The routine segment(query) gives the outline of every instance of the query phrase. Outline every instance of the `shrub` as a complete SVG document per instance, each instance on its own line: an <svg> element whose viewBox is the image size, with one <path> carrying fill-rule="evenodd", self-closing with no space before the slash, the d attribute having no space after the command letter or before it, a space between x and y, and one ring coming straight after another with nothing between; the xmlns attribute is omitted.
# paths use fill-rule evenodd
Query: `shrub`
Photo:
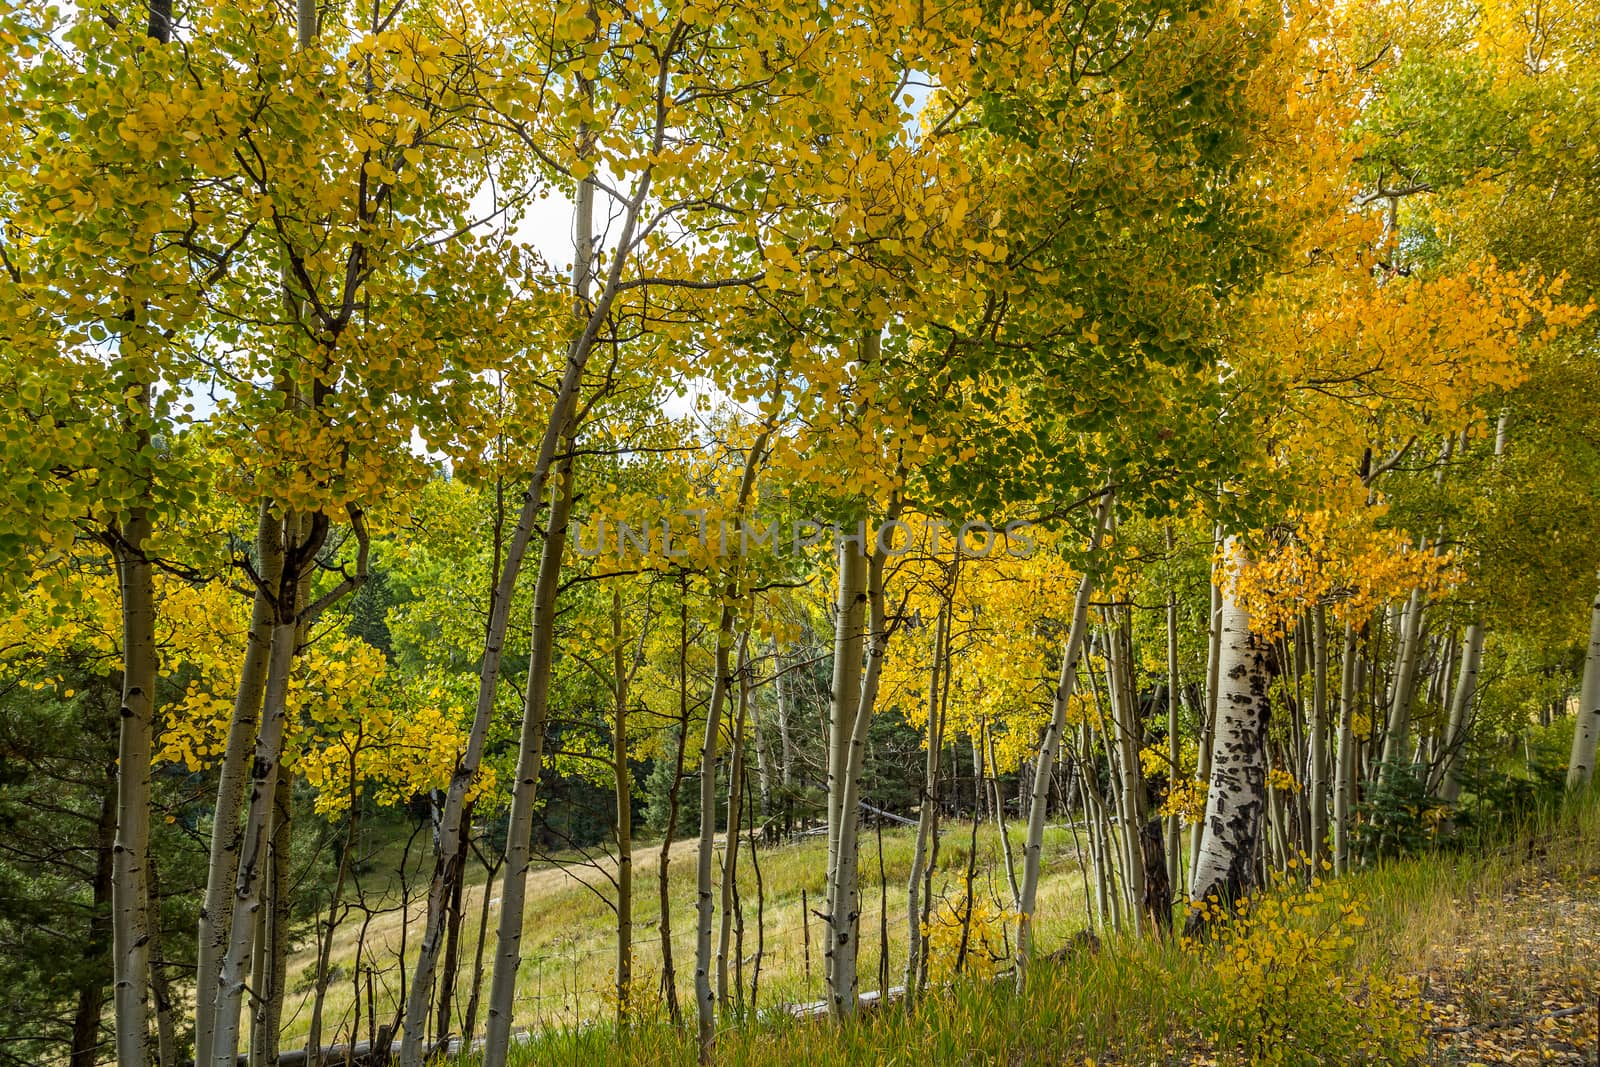
<svg viewBox="0 0 1600 1067"><path fill-rule="evenodd" d="M1325 884L1317 877L1307 884L1290 882L1245 900L1235 915L1215 925L1216 981L1207 1015L1218 1051L1256 1065L1371 1063L1404 1064L1424 1056L1423 1009L1418 989L1410 979L1356 973L1353 957L1357 939L1351 930L1366 925L1365 907L1346 883Z"/></svg>

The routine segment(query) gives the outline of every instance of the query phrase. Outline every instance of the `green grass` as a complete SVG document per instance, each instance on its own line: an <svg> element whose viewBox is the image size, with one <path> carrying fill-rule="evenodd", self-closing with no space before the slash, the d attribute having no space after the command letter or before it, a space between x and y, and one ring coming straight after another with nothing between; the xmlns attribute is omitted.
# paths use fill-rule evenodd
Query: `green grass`
<svg viewBox="0 0 1600 1067"><path fill-rule="evenodd" d="M1594 920L1570 909L1600 888L1600 809L1588 801L1559 816L1543 815L1497 845L1466 853L1438 853L1384 863L1335 883L1278 888L1257 909L1254 924L1228 927L1206 945L1110 937L1098 953L1077 953L1035 968L1021 994L1007 981L963 981L932 992L918 1004L871 1011L847 1025L769 1015L745 1023L726 1022L718 1034L717 1063L763 1067L793 1064L860 1065L1014 1064L1365 1063L1465 1064L1484 1061L1473 1041L1487 1033L1506 1043L1522 1032L1530 1062L1557 1060L1591 1044L1592 1015L1572 1019L1572 1034L1543 1033L1529 1021L1554 1002L1535 991L1517 1001L1526 977L1518 967L1531 931L1567 945L1529 963L1570 962L1566 1003L1593 1005L1597 990L1592 951L1571 951L1586 944ZM515 1065L694 1063L693 1037L650 1019L621 1034L606 1025L549 1032L514 1049ZM1468 983L1493 1008L1468 1017L1489 1028L1457 1034L1440 1002L1463 955L1473 960Z"/></svg>
<svg viewBox="0 0 1600 1067"><path fill-rule="evenodd" d="M1479 1058L1464 1035L1438 1022L1524 1023L1556 1001L1592 1004L1597 991L1587 930L1596 926L1584 903L1600 889L1600 807L1588 801L1560 815L1542 815L1496 844L1465 852L1441 852L1378 864L1336 882L1280 888L1255 910L1254 924L1230 927L1205 945L1108 935L1100 952L1073 952L1036 966L1021 994L1006 980L962 979L929 992L917 1005L893 1004L841 1026L828 1019L798 1019L770 1007L820 997L820 959L813 941L812 981L804 981L799 892L820 893L824 845L819 839L761 852L768 926L760 1015L721 1020L716 1062L764 1067L792 1064L970 1064L1388 1063L1467 1064ZM611 968L610 911L588 891L563 884L563 871L538 873L528 913L516 1025L539 1033L514 1047L513 1064L594 1064L622 1067L695 1062L694 1038L668 1024L658 1000L647 997L627 1032L615 1030L603 991ZM1040 949L1048 953L1083 924L1082 883L1069 833L1053 831L1048 841ZM693 844L675 848L672 885L682 1004L691 1008ZM862 989L877 987L879 888L876 841L869 837L864 851ZM884 834L883 858L892 917L903 909L910 834ZM640 887L640 965L653 973L654 867L645 862ZM987 828L978 839L980 882L1004 893L997 836ZM940 882L950 890L965 870L965 832L951 833L942 850ZM897 984L904 957L904 919L890 925L890 983ZM753 952L753 874L746 870L746 953ZM1554 941L1535 958L1529 942L1554 930ZM1547 970L1566 987L1530 982L1529 974ZM1344 909L1355 903L1358 926Z"/></svg>
<svg viewBox="0 0 1600 1067"><path fill-rule="evenodd" d="M518 1028L573 1028L614 1014L615 918L607 899L613 892L610 881L598 871L573 863L531 871L515 1011ZM743 920L744 989L751 985L759 935L761 950L758 1007L821 999L822 921L809 917L810 953L802 890L810 912L819 911L824 887L825 841L819 836L760 850L763 924L758 932L755 868L747 841L741 843L739 882ZM408 980L426 907L422 895L432 863L424 840L414 847L408 871L412 902L402 921L399 873L374 870L374 901L390 909L374 917L363 932L359 914L346 919L334 935L334 976L324 1010L324 1041L347 1039L359 978L365 1018L365 976L354 969L359 941L363 968L371 968L377 1021L392 1019L400 989L402 945ZM900 984L907 948L906 885L913 849L912 830L897 827L882 834L882 881L876 833L864 833L862 845L861 989L877 989L882 959L884 900L887 904L888 984ZM1054 827L1047 832L1040 895L1040 943L1047 952L1084 925L1082 876L1071 832ZM644 1011L662 1004L656 843L637 847L634 860L635 989ZM674 843L669 879L675 969L680 1003L693 1009L695 841ZM464 900L462 989L458 992L456 1031L460 1026L485 890L491 901L485 966L489 966L498 915L499 879L486 887L482 867L473 863ZM291 955L283 1048L304 1046L316 949L309 937ZM966 871L970 823L947 828L940 845L935 894L958 894ZM1009 900L998 835L993 826L982 826L977 837L978 894ZM380 857L397 869L401 847L386 843ZM1020 861L1022 827L1012 827L1013 848Z"/></svg>

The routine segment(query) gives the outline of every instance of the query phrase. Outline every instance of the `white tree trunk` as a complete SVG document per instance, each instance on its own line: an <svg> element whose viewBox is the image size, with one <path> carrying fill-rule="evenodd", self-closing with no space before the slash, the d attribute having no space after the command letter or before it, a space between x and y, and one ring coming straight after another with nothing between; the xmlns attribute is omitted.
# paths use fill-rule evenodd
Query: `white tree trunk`
<svg viewBox="0 0 1600 1067"><path fill-rule="evenodd" d="M710 1063L714 1050L717 997L712 985L712 928L715 910L712 864L716 821L715 787L719 733L729 684L729 661L735 617L734 601L742 592L739 578L736 572L725 586L716 640L715 674L701 750L700 769L700 831L697 870L697 911L695 984L697 1029L700 1062ZM772 430L770 421L748 450L736 500L732 533L742 532L742 522ZM748 633L739 636L739 655L742 668ZM736 813L729 808L729 828L737 825Z"/></svg>
<svg viewBox="0 0 1600 1067"><path fill-rule="evenodd" d="M1422 593L1420 587L1412 590L1402 614L1395 674L1390 697L1390 706L1382 758L1387 776L1397 765L1410 762L1410 722L1419 654L1422 607Z"/></svg>
<svg viewBox="0 0 1600 1067"><path fill-rule="evenodd" d="M1223 588L1217 712L1211 756L1211 771L1201 842L1190 892L1192 905L1211 900L1228 906L1253 885L1253 864L1265 802L1266 741L1270 710L1268 689L1274 672L1269 644L1252 631L1250 613L1236 596L1237 582L1252 565L1242 544L1231 536L1225 548L1232 569ZM1190 913L1188 927L1192 931L1205 925L1198 907Z"/></svg>
<svg viewBox="0 0 1600 1067"><path fill-rule="evenodd" d="M504 1067L509 1048L516 979L519 968L527 872L531 861L531 835L547 725L551 669L553 664L555 611L572 497L572 473L568 462L559 466L534 592L529 659L517 766L512 788L495 955L487 1010L484 1067ZM402 1046L402 1063L421 1067L423 1056L422 1042L431 990L412 986L406 1012L416 1023L407 1027Z"/></svg>
<svg viewBox="0 0 1600 1067"><path fill-rule="evenodd" d="M1592 781L1600 733L1600 595L1597 595L1592 607L1590 636L1579 700L1579 705L1568 771L1567 782L1569 789L1582 789Z"/></svg>
<svg viewBox="0 0 1600 1067"><path fill-rule="evenodd" d="M617 935L616 991L618 1027L625 1027L629 1020L632 999L633 939L632 900L633 894L632 805L632 777L628 757L628 706L630 678L624 659L621 591L613 588L612 627L613 764L616 811L615 832L618 854L616 923Z"/></svg>
<svg viewBox="0 0 1600 1067"><path fill-rule="evenodd" d="M1069 703L1076 680L1076 670L1087 632L1089 604L1094 590L1092 568L1110 518L1113 496L1107 492L1100 505L1086 555L1087 565L1075 596L1072 615L1052 703L1052 717L1043 734L1035 764L1024 849L1023 875L1019 893L1016 967L1019 986L1023 982L1032 947L1032 930L1041 870L1042 848L1051 778L1065 730Z"/></svg>
<svg viewBox="0 0 1600 1067"><path fill-rule="evenodd" d="M1130 922L1135 934L1142 933L1144 924L1143 902L1147 892L1147 876L1141 839L1145 815L1143 776L1139 761L1140 739L1137 696L1131 691L1122 624L1115 616L1115 609L1107 609L1107 689L1117 753L1117 801L1119 819L1122 824L1122 852L1125 900L1129 907Z"/></svg>
<svg viewBox="0 0 1600 1067"><path fill-rule="evenodd" d="M148 878L150 819L150 771L157 658L153 570L142 550L152 531L147 511L137 508L121 530L115 553L120 589L123 630L123 679L118 748L116 821L112 869L113 959L116 1052L118 1064L140 1067L146 1062L148 1035L148 992L150 928Z"/></svg>
<svg viewBox="0 0 1600 1067"><path fill-rule="evenodd" d="M1357 650L1357 633L1353 624L1346 622L1341 662L1340 710L1336 747L1333 805L1333 854L1336 874L1346 874L1349 868L1349 819L1357 775L1355 741L1353 729L1354 706L1360 689L1360 661Z"/></svg>
<svg viewBox="0 0 1600 1067"><path fill-rule="evenodd" d="M1476 692L1485 640L1485 631L1481 624L1474 623L1467 627L1458 678L1451 698L1440 789L1440 798L1452 804L1459 798L1461 787L1460 777L1471 710Z"/></svg>
<svg viewBox="0 0 1600 1067"><path fill-rule="evenodd" d="M1327 853L1328 807L1327 768L1328 688L1328 649L1325 605L1319 602L1313 607L1312 662L1313 683L1312 690L1308 786L1310 844L1312 860L1320 862Z"/></svg>
<svg viewBox="0 0 1600 1067"><path fill-rule="evenodd" d="M444 942L448 902L452 897L451 872L465 869L457 854L464 848L459 829L467 791L475 780L494 712L512 600L528 546L531 541L560 443L567 433L599 321L603 321L615 296L614 279L593 309L588 306L592 268L592 227L595 189L592 181L579 182L575 210L576 237L572 275L576 324L569 346L568 357L513 532L491 595L473 722L447 789L441 813L434 869L427 896L426 917L408 997L400 1057L403 1067L422 1067L422 1036L426 1027L435 969ZM616 278L621 257L612 265L611 280ZM504 1054L486 1046L486 1058ZM631 227L623 235L631 241Z"/></svg>
<svg viewBox="0 0 1600 1067"><path fill-rule="evenodd" d="M273 518L269 503L262 503L259 510L256 544L258 582L243 660L219 774L217 796L214 807L205 893L199 917L195 998L195 1063L210 1063L218 969L229 938L231 914L229 894L236 878L241 836L239 817L261 710L274 629L273 607L265 589L275 588L281 577L283 554L281 522Z"/></svg>
<svg viewBox="0 0 1600 1067"><path fill-rule="evenodd" d="M716 772L718 764L719 736L729 682L729 665L733 618L732 608L725 605L717 633L713 687L706 720L700 756L700 828L697 864L697 919L695 988L700 1061L710 1063L715 1037L716 999L712 983L712 935L715 906L713 892L713 860L716 818Z"/></svg>
<svg viewBox="0 0 1600 1067"><path fill-rule="evenodd" d="M844 781L848 772L851 741L860 701L863 657L866 638L867 559L860 547L844 541L840 547L838 562L839 579L836 603L832 685L830 691L827 794L828 812L827 891L824 908L827 927L824 957L824 981L831 1000L835 987L835 937L832 931L835 921L833 891L838 879Z"/></svg>
<svg viewBox="0 0 1600 1067"><path fill-rule="evenodd" d="M907 886L908 954L903 986L908 998L915 996L921 971L922 934L920 929L922 908L921 891L935 814L942 734L940 723L940 686L947 640L948 620L954 589L954 582L942 601L936 622L932 648L927 704L927 719L924 732L925 750L924 778L919 799L918 821L911 866Z"/></svg>
<svg viewBox="0 0 1600 1067"><path fill-rule="evenodd" d="M866 579L864 592L868 617L864 635L866 663L856 671L861 681L854 700L854 716L844 740L841 777L830 782L830 796L838 787L836 856L828 886L829 1008L836 1016L852 1016L858 1004L857 972L859 900L857 891L859 846L858 835L861 778L864 768L867 733L875 705L888 638L888 625L883 584L886 554L879 548L865 561ZM846 548L845 557L856 555ZM898 517L892 510L889 519Z"/></svg>
<svg viewBox="0 0 1600 1067"><path fill-rule="evenodd" d="M254 748L249 800L234 890L227 948L220 962L214 1016L211 1067L235 1067L239 1049L242 1000L250 968L255 916L261 906L261 885L271 810L287 724L286 698L295 650L295 589L299 584L287 572L279 585L278 604L259 735ZM286 529L298 529L298 523L292 518L285 521ZM285 538L287 544L296 544L299 538Z"/></svg>
<svg viewBox="0 0 1600 1067"><path fill-rule="evenodd" d="M736 884L744 770L744 734L749 713L748 647L749 631L740 634L735 662L738 692L729 753L727 818L720 887L721 913L716 952L716 981L715 1000L719 1010L726 1011L730 1004L729 981L729 953L733 940L733 909Z"/></svg>

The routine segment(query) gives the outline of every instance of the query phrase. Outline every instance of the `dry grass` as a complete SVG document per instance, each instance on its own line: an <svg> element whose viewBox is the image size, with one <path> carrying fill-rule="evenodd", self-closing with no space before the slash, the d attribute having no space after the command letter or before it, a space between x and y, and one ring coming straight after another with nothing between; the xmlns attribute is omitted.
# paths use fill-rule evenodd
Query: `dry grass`
<svg viewBox="0 0 1600 1067"><path fill-rule="evenodd" d="M529 878L515 1016L519 1028L564 1027L610 1017L615 1007L615 916L612 909L614 860L593 864L569 862L531 871ZM739 866L743 946L742 986L747 997L760 949L759 1007L821 998L821 920L801 909L819 910L824 881L825 841L814 836L789 845L761 849L757 857L763 888L758 929L757 878L747 841L741 843ZM324 1042L348 1038L359 979L363 1038L369 1033L366 984L370 973L378 1023L393 1019L403 977L408 980L425 914L424 892L431 863L426 847L415 847L405 879L390 876L370 900L383 910L362 927L360 914L351 915L336 931L332 956L335 976L324 1009ZM882 831L882 881L876 833L864 833L862 850L861 987L875 990L885 969L891 986L901 982L907 948L906 885L912 854L912 831L898 827ZM634 860L635 1000L646 1011L664 1009L657 873L658 843L636 849ZM1056 828L1047 835L1039 912L1041 945L1047 951L1084 924L1082 875L1070 833ZM696 840L673 844L669 880L675 969L680 1003L692 1007ZM485 893L490 896L485 968L491 967L500 884L484 885L484 868L473 863L464 899L462 974L452 1030L460 1031L477 942L477 924ZM301 1047L307 1035L316 952L309 935L291 956L283 1048ZM977 892L999 901L1009 900L997 830L984 825L977 836ZM960 895L966 869L969 824L948 829L941 843L936 893ZM1021 856L1021 827L1012 827L1013 849ZM409 883L410 905L401 911L402 882ZM887 904L887 967L883 953L885 900Z"/></svg>

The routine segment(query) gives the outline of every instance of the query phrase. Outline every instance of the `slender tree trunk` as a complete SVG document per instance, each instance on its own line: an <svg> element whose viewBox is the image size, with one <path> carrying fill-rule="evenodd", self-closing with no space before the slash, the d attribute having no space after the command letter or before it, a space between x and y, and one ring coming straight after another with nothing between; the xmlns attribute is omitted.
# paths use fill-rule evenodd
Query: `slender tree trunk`
<svg viewBox="0 0 1600 1067"><path fill-rule="evenodd" d="M528 545L531 540L560 444L576 431L571 426L585 369L597 335L615 300L624 254L612 258L604 290L591 307L589 299L593 269L593 226L595 185L592 179L578 182L574 216L576 230L572 271L575 322L567 358L520 512L491 593L473 724L447 790L434 871L427 897L427 913L406 1011L401 1056L402 1067L423 1067L422 1039L428 1016L428 993L433 988L434 971L443 942L447 904L452 892L447 880L457 854L463 847L456 829L468 789L477 774L494 710L511 604ZM631 245L638 214L635 204L624 223L618 246L625 249ZM497 1024L491 999L487 1041L491 1044L502 1032L509 1035L509 1020ZM490 1064L505 1054L489 1047L485 1052ZM641 178L639 201L649 185ZM560 537L566 538L564 517ZM556 534L553 519L548 534Z"/></svg>
<svg viewBox="0 0 1600 1067"><path fill-rule="evenodd" d="M726 1011L730 1004L729 960L736 886L740 822L743 810L744 750L743 738L748 712L749 696L747 647L749 635L747 631L740 635L737 656L738 699L731 740L728 773L728 803L720 891L721 913L716 955L716 1002L719 1010Z"/></svg>
<svg viewBox="0 0 1600 1067"><path fill-rule="evenodd" d="M701 822L697 871L697 926L695 987L697 1007L697 1035L701 1062L709 1062L714 1051L716 998L712 986L712 922L715 909L712 884L712 855L714 848L716 807L715 796L718 738L729 683L729 659L732 647L735 617L734 602L742 593L737 571L729 579L724 593L715 646L715 674L701 751L700 814ZM769 422L748 450L735 503L734 532L742 534L742 521L772 429ZM742 664L747 633L739 638L739 653ZM736 825L739 813L729 810L729 822Z"/></svg>
<svg viewBox="0 0 1600 1067"><path fill-rule="evenodd" d="M1410 721L1419 655L1422 606L1421 587L1412 589L1402 615L1394 678L1391 690L1388 723L1383 746L1382 762L1390 774L1397 765L1410 762Z"/></svg>
<svg viewBox="0 0 1600 1067"><path fill-rule="evenodd" d="M1569 761L1567 784L1570 790L1586 788L1593 778L1597 747L1600 743L1600 595L1597 595L1592 607L1590 635L1579 699L1579 704L1574 731L1574 739Z"/></svg>
<svg viewBox="0 0 1600 1067"><path fill-rule="evenodd" d="M152 535L150 474L144 473L126 520L105 530L118 576L122 621L123 687L119 712L116 828L112 848L111 886L115 1044L119 1067L145 1067L149 1037L148 1000L151 925L149 910L150 766L153 744L155 686L159 670L153 566L145 552ZM130 455L138 457L149 449L152 385L147 371L119 373L119 386L131 407L121 423ZM172 0L148 0L146 36L155 44L171 43ZM137 327L135 310L129 307L128 326ZM123 335L123 345L131 344L132 331Z"/></svg>
<svg viewBox="0 0 1600 1067"><path fill-rule="evenodd" d="M762 716L757 708L751 715L752 738L756 761L758 795L759 799L759 814L764 824L770 814L771 802L771 761L768 749L767 735L762 725Z"/></svg>
<svg viewBox="0 0 1600 1067"><path fill-rule="evenodd" d="M1453 804L1459 799L1461 784L1460 778L1471 711L1476 692L1485 639L1485 631L1481 624L1473 623L1467 627L1464 639L1458 678L1451 697L1445 746L1441 767L1440 796L1446 803Z"/></svg>
<svg viewBox="0 0 1600 1067"><path fill-rule="evenodd" d="M710 1063L715 1039L715 998L712 981L713 862L716 822L716 783L720 731L729 680L729 664L733 619L732 607L724 607L716 638L715 672L700 756L700 830L697 863L697 927L695 988L697 1011L697 1031L701 1062Z"/></svg>
<svg viewBox="0 0 1600 1067"><path fill-rule="evenodd" d="M460 944L464 912L465 869L470 847L474 802L469 800L462 806L457 832L460 845L456 853L452 871L447 874L447 881L450 886L450 898L446 913L445 947L439 973L435 1036L436 1040L443 1041L451 1034L451 1013L459 968Z"/></svg>
<svg viewBox="0 0 1600 1067"><path fill-rule="evenodd" d="M982 728L985 741L985 755L991 769L991 802L1000 840L1004 868L1011 897L1011 910L1017 910L1020 900L1020 889L1005 814L1005 804L995 767L995 749L992 733L985 722Z"/></svg>
<svg viewBox="0 0 1600 1067"><path fill-rule="evenodd" d="M274 786L272 826L264 875L267 892L259 926L262 937L255 949L261 977L256 999L257 1011L253 1021L250 1058L252 1064L275 1067L279 1058L279 1042L282 1014L286 992L287 964L291 916L290 846L292 835L291 781L289 775L280 771Z"/></svg>
<svg viewBox="0 0 1600 1067"><path fill-rule="evenodd" d="M269 501L259 506L255 565L258 583L253 599L252 614L220 768L212 824L205 892L199 916L195 997L195 1024L196 1064L209 1064L219 965L229 940L232 911L228 897L235 882L243 833L239 819L262 706L274 631L274 611L268 590L276 589L282 574L284 552L282 520L274 517Z"/></svg>
<svg viewBox="0 0 1600 1067"><path fill-rule="evenodd" d="M147 872L150 832L150 772L153 738L154 690L158 671L153 572L143 549L152 532L148 513L142 507L133 511L114 541L122 607L123 681L118 747L117 820L113 854L112 887L116 1052L119 1067L143 1067L147 1058L148 1028L149 925Z"/></svg>
<svg viewBox="0 0 1600 1067"><path fill-rule="evenodd" d="M1355 704L1360 692L1359 661L1356 629L1352 623L1346 622L1341 658L1340 711L1336 749L1333 804L1333 849L1335 873L1342 876L1349 870L1349 824L1357 771L1357 759L1353 726Z"/></svg>
<svg viewBox="0 0 1600 1067"><path fill-rule="evenodd" d="M680 799L688 741L689 717L687 670L688 631L687 580L685 575L679 590L680 638L677 655L679 711L677 726L677 741L673 777L668 790L668 816L661 847L658 854L658 909L662 964L661 980L671 1020L675 1026L682 1026L682 1015L678 1000L672 943L671 904L668 879L672 843L676 834L680 809Z"/></svg>
<svg viewBox="0 0 1600 1067"><path fill-rule="evenodd" d="M1232 569L1223 596L1221 623L1223 643L1219 661L1220 686L1211 763L1211 771L1199 858L1190 891L1191 909L1185 932L1194 933L1206 924L1203 902L1229 906L1253 885L1252 870L1265 802L1266 742L1270 708L1268 689L1274 672L1269 643L1252 631L1250 614L1237 595L1238 582L1253 564L1241 542L1230 537L1226 549Z"/></svg>
<svg viewBox="0 0 1600 1067"><path fill-rule="evenodd" d="M1106 631L1108 642L1107 668L1108 696L1114 721L1120 778L1118 809L1122 825L1122 845L1124 856L1125 892L1135 933L1142 933L1141 903L1148 895L1147 876L1141 839L1144 822L1144 783L1139 759L1141 732L1138 717L1138 700L1129 680L1124 628L1113 609L1108 609L1109 617Z"/></svg>
<svg viewBox="0 0 1600 1067"><path fill-rule="evenodd" d="M1327 795L1328 653L1325 605L1320 602L1313 608L1312 697L1310 732L1309 777L1310 855L1315 863L1319 863L1327 856Z"/></svg>
<svg viewBox="0 0 1600 1067"><path fill-rule="evenodd" d="M530 640L530 654L516 774L512 789L495 956L486 1017L484 1067L504 1067L508 1055L516 980L521 961L520 946L523 928L527 873L531 860L531 835L547 725L550 676L553 664L555 611L573 489L571 463L563 459L555 469L556 483L535 585ZM422 1067L422 1032L408 1029L402 1049L402 1067ZM427 990L414 987L410 996L420 1018L426 1018Z"/></svg>
<svg viewBox="0 0 1600 1067"><path fill-rule="evenodd" d="M861 682L864 648L866 640L867 560L863 547L841 542L838 553L838 588L835 610L833 671L829 707L828 776L827 788L828 810L827 890L824 908L825 933L824 980L831 1006L838 993L835 926L846 920L842 912L836 913L835 889L839 880L843 817L844 781L847 775L851 741L861 697Z"/></svg>
<svg viewBox="0 0 1600 1067"><path fill-rule="evenodd" d="M749 844L751 864L756 886L756 950L754 956L751 976L748 1009L749 1016L755 1017L759 1010L759 983L765 952L765 906L764 881L760 864L758 842L752 818Z"/></svg>
<svg viewBox="0 0 1600 1067"><path fill-rule="evenodd" d="M794 749L790 726L790 712L788 694L785 683L783 665L775 638L770 644L776 674L774 680L780 748L780 782L787 788L793 785Z"/></svg>
<svg viewBox="0 0 1600 1067"><path fill-rule="evenodd" d="M1044 732L1035 765L1024 848L1023 876L1019 891L1016 969L1019 988L1024 982L1032 948L1032 933L1042 862L1042 849L1051 777L1066 728L1069 705L1076 679L1076 667L1083 648L1088 626L1088 610L1094 587L1092 568L1110 519L1113 497L1108 491L1101 501L1085 557L1088 562L1076 594L1056 688L1053 695L1051 719Z"/></svg>
<svg viewBox="0 0 1600 1067"><path fill-rule="evenodd" d="M941 737L940 681L946 647L954 583L952 579L952 586L942 599L935 625L930 669L925 734L925 763L914 848L907 886L908 950L904 986L908 999L915 996L921 967L921 954L924 938L921 931L922 907L919 897L926 864L930 837L936 813Z"/></svg>
<svg viewBox="0 0 1600 1067"><path fill-rule="evenodd" d="M474 961L469 995L461 1032L464 1047L472 1047L476 1037L476 1026L481 1000L485 949L487 942L488 918L492 896L491 892L499 866L498 862L486 863L485 880L480 902L477 937L474 953Z"/></svg>
<svg viewBox="0 0 1600 1067"><path fill-rule="evenodd" d="M865 762L867 734L876 703L880 678L889 638L884 582L886 551L876 546L866 561L866 664L859 669L860 687L854 702L854 722L850 724L846 747L842 757L843 779L830 782L830 794L839 787L837 857L829 884L828 927L832 967L829 988L829 1011L842 1018L853 1015L858 1005L857 968L860 905L858 889L859 827L861 781ZM890 507L887 518L891 521L898 519L898 505ZM872 349L876 350L876 335L872 335ZM842 554L846 557L853 555L846 549Z"/></svg>
<svg viewBox="0 0 1600 1067"><path fill-rule="evenodd" d="M321 1067L323 1015L329 981L333 940L338 925L339 909L345 883L349 875L359 813L355 768L355 755L360 745L360 734L352 749L349 760L350 793L344 834L335 877L326 915L318 941L318 949L314 975L314 985L306 1047L306 1061L309 1067Z"/></svg>
<svg viewBox="0 0 1600 1067"><path fill-rule="evenodd" d="M1177 589L1169 590L1166 614L1167 674L1166 694L1168 726L1169 794L1175 791L1181 767L1181 741L1179 725L1178 602ZM1178 814L1172 813L1166 817L1165 856L1168 884L1172 893L1181 892L1183 888L1183 875L1181 821ZM1166 545L1169 556L1173 554L1174 542L1170 525L1165 530Z"/></svg>
<svg viewBox="0 0 1600 1067"><path fill-rule="evenodd" d="M624 659L621 592L614 588L612 601L613 735L612 739L615 807L615 832L618 854L616 921L617 927L616 997L618 1029L627 1025L631 1009L633 956L633 930L632 779L628 758L628 716L629 678Z"/></svg>
<svg viewBox="0 0 1600 1067"><path fill-rule="evenodd" d="M250 783L248 808L235 881L227 947L220 962L211 1059L212 1067L235 1067L240 1040L241 1006L249 973L256 914L261 907L263 879L271 815L287 723L286 701L296 642L300 567L286 561L277 590L271 655L267 675L260 732L256 740ZM300 519L292 514L284 518L284 529L295 536L285 536L286 554L309 563L317 545L302 540Z"/></svg>

